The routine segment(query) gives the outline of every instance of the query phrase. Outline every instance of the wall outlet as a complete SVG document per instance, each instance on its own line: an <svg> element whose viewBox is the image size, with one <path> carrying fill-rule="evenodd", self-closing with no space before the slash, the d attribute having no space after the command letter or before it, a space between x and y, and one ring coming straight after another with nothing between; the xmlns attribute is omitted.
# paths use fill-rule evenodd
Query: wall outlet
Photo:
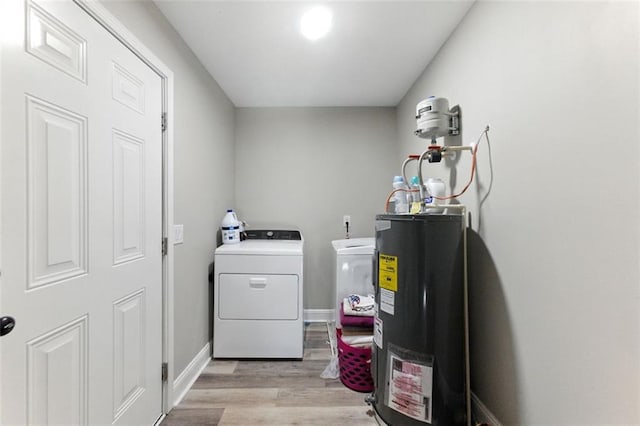
<svg viewBox="0 0 640 426"><path fill-rule="evenodd" d="M348 222L351 227L351 219L350 215L344 215L342 225L345 226Z"/></svg>
<svg viewBox="0 0 640 426"><path fill-rule="evenodd" d="M184 241L184 225L182 224L174 224L173 227L173 244L182 244Z"/></svg>

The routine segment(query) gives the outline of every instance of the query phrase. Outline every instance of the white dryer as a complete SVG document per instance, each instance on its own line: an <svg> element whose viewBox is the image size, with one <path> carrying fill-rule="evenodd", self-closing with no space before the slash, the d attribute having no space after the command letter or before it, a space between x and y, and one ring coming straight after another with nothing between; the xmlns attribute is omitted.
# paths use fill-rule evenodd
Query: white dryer
<svg viewBox="0 0 640 426"><path fill-rule="evenodd" d="M303 238L298 230L267 229L247 231L247 239L235 244L224 244L216 249L214 264L215 277L214 281L213 358L302 358L304 334L303 313Z"/></svg>

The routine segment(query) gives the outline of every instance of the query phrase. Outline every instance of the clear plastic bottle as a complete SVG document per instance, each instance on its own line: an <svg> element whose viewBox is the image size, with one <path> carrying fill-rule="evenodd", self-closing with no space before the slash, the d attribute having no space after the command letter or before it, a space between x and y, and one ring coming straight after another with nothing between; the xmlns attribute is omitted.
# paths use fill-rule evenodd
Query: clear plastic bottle
<svg viewBox="0 0 640 426"><path fill-rule="evenodd" d="M413 176L411 179L411 185L410 187L412 191L410 194L411 198L411 203L419 203L422 201L420 195L420 181L418 176Z"/></svg>
<svg viewBox="0 0 640 426"><path fill-rule="evenodd" d="M231 244L240 242L240 224L235 213L232 209L228 209L223 219L221 224L222 240L224 244Z"/></svg>
<svg viewBox="0 0 640 426"><path fill-rule="evenodd" d="M400 190L394 194L395 208L395 214L401 214L408 213L409 210L407 200L407 192ZM402 176L395 176L393 180L393 186L394 190L403 189L407 189Z"/></svg>

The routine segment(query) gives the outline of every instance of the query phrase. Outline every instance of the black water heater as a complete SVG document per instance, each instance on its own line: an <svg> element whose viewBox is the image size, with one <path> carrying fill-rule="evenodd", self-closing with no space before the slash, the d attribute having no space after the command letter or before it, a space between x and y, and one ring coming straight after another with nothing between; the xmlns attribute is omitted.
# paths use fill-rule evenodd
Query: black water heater
<svg viewBox="0 0 640 426"><path fill-rule="evenodd" d="M454 426L467 424L468 393L466 375L465 339L464 244L463 215L377 215L376 220L376 250L374 260L374 278L377 313L375 319L375 340L372 357L372 372L375 388L371 400L378 416L389 425L422 425Z"/></svg>

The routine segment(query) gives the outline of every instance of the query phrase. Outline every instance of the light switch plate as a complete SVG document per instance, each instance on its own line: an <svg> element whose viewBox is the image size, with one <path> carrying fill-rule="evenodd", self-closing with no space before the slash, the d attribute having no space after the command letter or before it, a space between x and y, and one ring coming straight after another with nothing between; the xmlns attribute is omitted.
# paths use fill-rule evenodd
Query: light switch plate
<svg viewBox="0 0 640 426"><path fill-rule="evenodd" d="M184 225L182 224L174 224L173 227L173 244L182 244L184 241Z"/></svg>

